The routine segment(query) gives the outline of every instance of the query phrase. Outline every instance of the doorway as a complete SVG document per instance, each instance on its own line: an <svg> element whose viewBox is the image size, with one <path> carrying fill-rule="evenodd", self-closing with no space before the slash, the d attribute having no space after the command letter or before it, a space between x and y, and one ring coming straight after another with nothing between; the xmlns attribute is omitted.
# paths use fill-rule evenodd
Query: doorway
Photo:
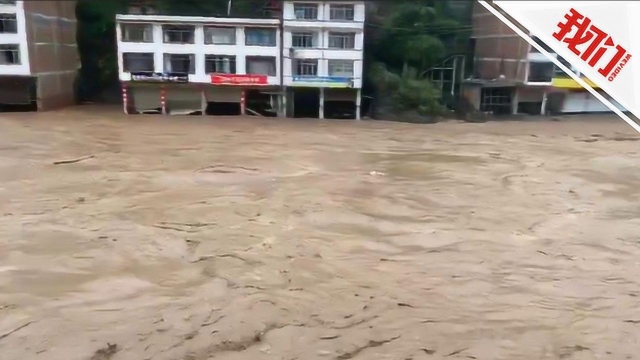
<svg viewBox="0 0 640 360"><path fill-rule="evenodd" d="M320 92L318 88L297 88L293 90L293 96L294 100L293 103L294 107L293 116L295 118L319 118L320 112Z"/></svg>

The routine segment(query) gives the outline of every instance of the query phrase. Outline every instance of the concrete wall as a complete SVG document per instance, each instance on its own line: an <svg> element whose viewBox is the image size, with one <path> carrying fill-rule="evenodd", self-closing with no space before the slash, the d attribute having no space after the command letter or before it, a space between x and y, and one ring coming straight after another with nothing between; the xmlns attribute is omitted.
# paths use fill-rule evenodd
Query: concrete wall
<svg viewBox="0 0 640 360"><path fill-rule="evenodd" d="M37 91L38 109L41 110L70 105L75 102L74 86L80 62L76 39L76 34L75 1L24 1L24 11L30 68L31 74L37 77Z"/></svg>
<svg viewBox="0 0 640 360"><path fill-rule="evenodd" d="M362 88L363 56L364 32L360 29L353 31L355 34L355 43L354 49L326 49L329 42L329 33L336 30L332 29L326 30L321 30L293 27L285 27L283 55L284 57L283 69L284 73L284 82L286 86L294 86L292 73L293 67L293 59L290 57L292 44L292 33L299 31L307 32L310 30L314 31L319 44L318 48L313 48L295 49L293 53L295 59L318 59L318 76L329 76L329 67L328 66L329 60L354 60L354 67L353 88Z"/></svg>
<svg viewBox="0 0 640 360"><path fill-rule="evenodd" d="M530 45L516 34L480 4L475 1L473 10L472 21L473 31L472 36L475 40L474 75L482 79L495 79L501 75L505 76L506 80L524 82L526 78L527 56L530 50Z"/></svg>
<svg viewBox="0 0 640 360"><path fill-rule="evenodd" d="M294 59L318 59L318 77L328 76L328 60L354 60L353 88L362 88L364 33L365 3L361 1L319 2L307 1L303 3L318 6L318 19L296 19L294 5L298 2L285 1L283 8L283 18L284 36L283 53L284 59L283 63L284 85L289 86L295 86L292 73L293 67L293 60L291 56L292 40L292 32L314 32L318 44L315 48L296 49L293 53ZM355 44L354 49L328 49L329 32L344 32L355 33ZM354 4L354 21L338 21L329 19L331 6L336 4L340 5L349 4Z"/></svg>
<svg viewBox="0 0 640 360"><path fill-rule="evenodd" d="M0 14L15 14L17 23L17 33L0 33L0 44L7 44L18 45L20 50L20 64L14 64L0 65L0 75L23 75L27 76L31 74L29 62L29 51L27 43L27 32L25 22L24 1L18 1L14 4L0 4Z"/></svg>
<svg viewBox="0 0 640 360"><path fill-rule="evenodd" d="M236 74L246 74L246 56L268 56L276 58L276 76L268 77L268 85L280 85L280 52L278 20L254 19L199 18L191 17L144 15L118 15L118 25L116 29L118 40L118 63L120 71L119 77L121 81L131 81L131 74L123 71L123 53L153 53L155 72L164 72L164 64L163 57L164 53L179 54L195 54L195 74L189 74L189 81L195 83L211 83L210 75L205 72L205 56L209 54L214 55L231 55L236 56ZM163 44L163 35L162 24L179 25L195 25L194 44ZM204 43L204 21L209 26L215 26L236 27L236 45L208 45ZM127 23L145 23L153 25L153 42L146 43L122 42L122 25ZM276 31L276 46L245 46L245 31L246 27L267 27Z"/></svg>

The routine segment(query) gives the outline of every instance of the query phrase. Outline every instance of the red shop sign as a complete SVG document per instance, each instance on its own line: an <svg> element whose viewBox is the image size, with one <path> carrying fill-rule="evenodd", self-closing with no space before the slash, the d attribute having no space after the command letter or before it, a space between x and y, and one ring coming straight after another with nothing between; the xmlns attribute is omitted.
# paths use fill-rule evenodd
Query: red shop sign
<svg viewBox="0 0 640 360"><path fill-rule="evenodd" d="M248 74L244 75L230 74L210 74L212 84L229 85L267 85L267 75L258 75Z"/></svg>

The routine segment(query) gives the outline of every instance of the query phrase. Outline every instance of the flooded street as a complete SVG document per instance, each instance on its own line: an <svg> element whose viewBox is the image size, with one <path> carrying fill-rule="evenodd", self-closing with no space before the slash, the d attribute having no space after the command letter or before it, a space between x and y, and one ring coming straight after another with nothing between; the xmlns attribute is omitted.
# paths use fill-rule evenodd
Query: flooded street
<svg viewBox="0 0 640 360"><path fill-rule="evenodd" d="M61 112L33 114L0 114L0 358L4 360L45 359L49 360L366 359L581 359L637 359L640 343L640 229L638 138L631 127L614 117L473 124L453 122L423 125L368 121L335 121L194 117L124 116L118 108L82 107Z"/></svg>

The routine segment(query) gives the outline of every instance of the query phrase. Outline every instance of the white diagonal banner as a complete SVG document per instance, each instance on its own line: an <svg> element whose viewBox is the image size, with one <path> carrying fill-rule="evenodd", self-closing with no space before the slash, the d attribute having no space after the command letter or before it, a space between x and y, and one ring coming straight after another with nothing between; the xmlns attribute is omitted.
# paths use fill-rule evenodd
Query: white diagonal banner
<svg viewBox="0 0 640 360"><path fill-rule="evenodd" d="M640 1L493 1L494 5L501 9L584 75L635 116L640 118L640 36L633 36L640 33L640 22L634 20L640 18ZM479 2L521 36L531 43L557 65L639 132L640 126L619 110L584 81L533 42L528 33L524 32L485 1Z"/></svg>

